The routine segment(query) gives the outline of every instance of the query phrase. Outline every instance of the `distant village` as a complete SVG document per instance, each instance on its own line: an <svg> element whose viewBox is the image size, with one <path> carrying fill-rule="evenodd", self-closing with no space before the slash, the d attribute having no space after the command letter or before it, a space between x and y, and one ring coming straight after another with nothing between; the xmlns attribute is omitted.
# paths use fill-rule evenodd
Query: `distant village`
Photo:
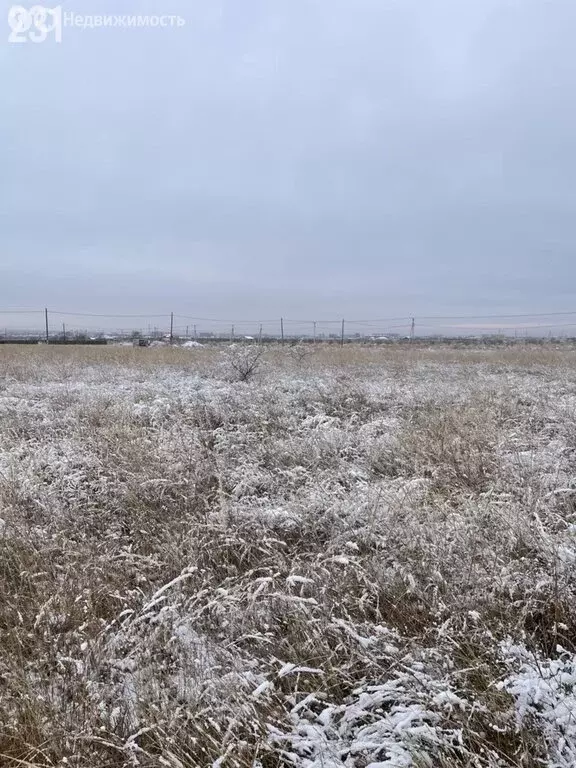
<svg viewBox="0 0 576 768"><path fill-rule="evenodd" d="M319 333L315 335L258 333L254 335L231 332L204 331L200 330L190 333L168 333L159 329L148 331L97 331L77 330L43 333L36 331L13 330L5 329L0 335L0 344L111 345L138 346L174 346L197 347L208 345L235 344L352 344L376 345L409 344L454 344L463 345L486 344L511 344L576 343L576 336L566 335L554 335L550 332L536 335L528 331L453 335L437 334L407 335L394 332L382 334L365 334L358 332L348 334L328 333Z"/></svg>

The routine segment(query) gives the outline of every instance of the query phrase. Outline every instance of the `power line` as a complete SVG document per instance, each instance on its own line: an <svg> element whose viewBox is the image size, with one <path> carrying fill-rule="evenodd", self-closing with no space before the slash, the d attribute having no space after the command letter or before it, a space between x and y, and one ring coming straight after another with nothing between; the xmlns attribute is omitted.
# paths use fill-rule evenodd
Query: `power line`
<svg viewBox="0 0 576 768"><path fill-rule="evenodd" d="M576 315L576 311L569 311L567 312L531 313L521 314L502 314L480 315L439 316L416 316L421 320L458 320L475 319L479 320L488 319L508 319L525 318L571 316Z"/></svg>
<svg viewBox="0 0 576 768"><path fill-rule="evenodd" d="M399 322L404 321L407 323L411 323L412 316L407 316L403 317L395 317L381 318L362 320L353 320L347 321L347 324L361 324L382 323ZM330 321L333 322L340 322L338 321Z"/></svg>
<svg viewBox="0 0 576 768"><path fill-rule="evenodd" d="M412 315L349 320L346 324L387 323L405 321L409 323L413 317L422 320L510 319L525 318L576 316L576 310L564 311L521 313L450 315ZM50 315L84 317L117 318L163 318L170 317L171 312L159 313L100 313L63 311L50 309ZM342 319L319 319L316 315L316 319L304 319L284 318L286 322L308 324L315 322L321 322L325 324L340 324ZM174 313L174 317L205 322L233 322L231 319L213 318ZM1 309L0 314L43 314L45 310L31 309ZM268 319L256 318L258 319L236 320L234 322L247 323L269 323L278 322L278 318Z"/></svg>
<svg viewBox="0 0 576 768"><path fill-rule="evenodd" d="M279 323L279 318L270 319L266 320L261 318L249 320L236 320L216 318L210 318L186 315L178 314L175 313L174 317L177 318L195 321L215 323L225 323L229 324L233 322L240 324ZM308 321L300 321L304 323Z"/></svg>
<svg viewBox="0 0 576 768"><path fill-rule="evenodd" d="M116 318L130 318L141 319L164 318L169 318L171 313L157 314L114 314L92 313L87 313L65 312L52 310L50 309L49 311L51 315L83 317L95 317L115 319Z"/></svg>
<svg viewBox="0 0 576 768"><path fill-rule="evenodd" d="M459 315L420 315L396 317L373 318L347 321L347 325L375 324L405 321L409 324L414 316L420 321L449 320L516 319L576 316L576 311L567 311L565 312L526 313L511 314ZM116 314L75 312L50 310L51 315L81 317L150 319L157 318L170 318L170 312L158 314ZM279 318L265 320L261 318L241 320L237 320L186 315L174 313L175 318L214 323L228 323L235 322L244 324L277 323ZM311 324L315 322L337 325L341 324L341 319L327 319L321 320L284 318L285 322L295 324ZM38 314L44 310L0 310L0 314Z"/></svg>
<svg viewBox="0 0 576 768"><path fill-rule="evenodd" d="M347 336L372 335L404 330L414 336L414 326L427 333L434 331L438 333L454 331L459 335L503 331L508 334L516 330L534 331L576 327L576 322L570 322L571 318L576 318L576 310L547 312L464 315L440 315L392 317L358 320L346 320ZM183 327L184 321L204 324L204 333L224 333L223 324L255 333L264 331L271 336L282 335L282 328L288 336L314 337L323 330L331 336L338 333L342 319L292 319L286 318L241 320L203 317L168 312L160 314L126 313L113 314L48 310L48 318L78 318L78 326L82 317L112 321L118 319L138 321L143 325L148 320L148 332L151 332L151 324L155 323L154 333L161 332L164 326L172 325L172 332ZM0 315L4 317L29 315L30 318L45 314L46 310L22 309L0 309ZM557 319L561 322L539 322L545 319ZM72 330L72 320L66 324L68 332ZM121 332L130 332L130 328L115 329ZM95 323L86 322L86 326L95 327ZM129 323L117 323L125 327ZM106 330L99 326L98 332ZM492 321L484 326L483 321ZM182 321L176 325L174 319ZM113 323L101 323L109 326Z"/></svg>
<svg viewBox="0 0 576 768"><path fill-rule="evenodd" d="M43 314L45 310L0 310L0 314L22 314L26 315L35 314Z"/></svg>

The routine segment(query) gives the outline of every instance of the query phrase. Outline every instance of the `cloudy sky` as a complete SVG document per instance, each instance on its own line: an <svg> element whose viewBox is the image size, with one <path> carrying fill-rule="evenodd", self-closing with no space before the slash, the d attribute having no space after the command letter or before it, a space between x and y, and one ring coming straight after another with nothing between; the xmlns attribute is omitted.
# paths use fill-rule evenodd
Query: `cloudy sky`
<svg viewBox="0 0 576 768"><path fill-rule="evenodd" d="M81 29L65 27L61 42L8 44L8 23L0 47L0 309L43 307L100 313L178 313L219 318L380 318L399 315L455 315L565 311L576 307L576 89L575 0L121 0L70 0L62 9L79 14L176 14L187 20L183 27Z"/></svg>

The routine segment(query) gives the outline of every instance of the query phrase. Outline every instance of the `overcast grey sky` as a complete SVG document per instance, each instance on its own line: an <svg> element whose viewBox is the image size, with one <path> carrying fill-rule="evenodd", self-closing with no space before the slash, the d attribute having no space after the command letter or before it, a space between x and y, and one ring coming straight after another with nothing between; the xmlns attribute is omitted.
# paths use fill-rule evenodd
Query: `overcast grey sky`
<svg viewBox="0 0 576 768"><path fill-rule="evenodd" d="M570 0L161 0L77 0L63 3L64 10L84 14L177 13L188 22L184 27L159 29L64 29L62 43L9 44L7 23L0 49L0 308L48 306L77 312L177 312L216 317L381 317L399 315L550 311L576 308L576 2Z"/></svg>

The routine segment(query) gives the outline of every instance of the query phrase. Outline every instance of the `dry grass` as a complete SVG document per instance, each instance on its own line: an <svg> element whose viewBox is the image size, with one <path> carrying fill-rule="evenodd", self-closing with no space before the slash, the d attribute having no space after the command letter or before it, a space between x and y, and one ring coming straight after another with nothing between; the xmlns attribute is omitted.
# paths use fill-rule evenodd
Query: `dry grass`
<svg viewBox="0 0 576 768"><path fill-rule="evenodd" d="M574 351L543 348L481 350L319 347L311 354L269 348L246 381L236 381L238 354L214 349L0 347L0 766L97 767L365 768L372 766L570 766L576 752L576 735L553 707L576 713L569 688L576 645L576 468ZM528 708L520 720L516 704L535 679L545 681L545 706Z"/></svg>

